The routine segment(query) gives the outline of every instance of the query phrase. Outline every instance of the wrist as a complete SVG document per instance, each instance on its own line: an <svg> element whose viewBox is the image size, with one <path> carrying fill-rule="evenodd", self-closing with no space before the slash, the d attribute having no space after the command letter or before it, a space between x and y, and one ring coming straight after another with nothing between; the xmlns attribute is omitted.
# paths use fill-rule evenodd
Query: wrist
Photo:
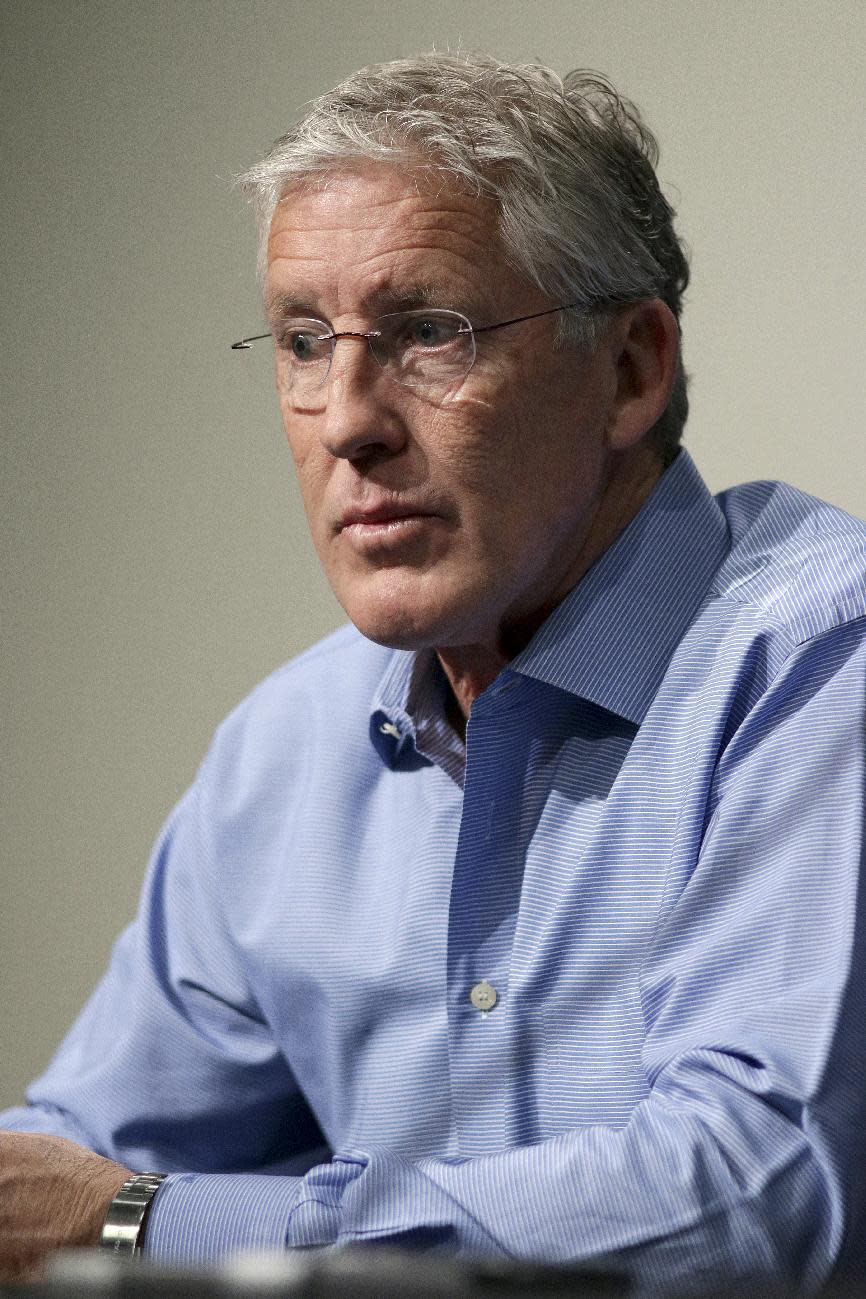
<svg viewBox="0 0 866 1299"><path fill-rule="evenodd" d="M141 1255L148 1215L154 1198L167 1174L141 1173L128 1177L109 1204L97 1248L116 1257L136 1257Z"/></svg>

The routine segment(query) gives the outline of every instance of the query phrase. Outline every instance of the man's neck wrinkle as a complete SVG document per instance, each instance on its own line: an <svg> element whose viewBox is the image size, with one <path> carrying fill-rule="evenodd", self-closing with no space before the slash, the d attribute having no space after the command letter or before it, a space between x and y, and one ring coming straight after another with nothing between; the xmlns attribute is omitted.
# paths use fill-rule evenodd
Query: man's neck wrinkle
<svg viewBox="0 0 866 1299"><path fill-rule="evenodd" d="M450 686L452 697L455 705L453 718L449 710L449 718L453 725L458 712L465 724L474 701L498 676L509 660L501 653L482 646L444 647L437 651L440 663Z"/></svg>

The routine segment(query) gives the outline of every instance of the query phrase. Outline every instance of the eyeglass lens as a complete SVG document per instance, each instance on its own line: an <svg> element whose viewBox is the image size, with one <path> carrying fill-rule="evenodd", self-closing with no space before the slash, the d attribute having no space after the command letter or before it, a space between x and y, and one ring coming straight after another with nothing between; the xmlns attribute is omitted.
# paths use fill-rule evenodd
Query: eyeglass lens
<svg viewBox="0 0 866 1299"><path fill-rule="evenodd" d="M343 340L366 342L378 365L393 381L421 394L440 398L455 390L472 367L475 357L475 343L471 326L467 318L456 312L441 310L416 310L387 314L375 320L369 331L332 333L323 322L311 319L287 319L274 329L278 389L295 400L305 400L319 393L328 376L337 342Z"/></svg>

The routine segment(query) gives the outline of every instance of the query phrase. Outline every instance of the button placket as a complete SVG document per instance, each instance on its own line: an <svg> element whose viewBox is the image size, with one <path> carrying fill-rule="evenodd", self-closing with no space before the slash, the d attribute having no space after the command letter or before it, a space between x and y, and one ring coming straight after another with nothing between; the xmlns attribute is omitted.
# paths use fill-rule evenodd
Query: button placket
<svg viewBox="0 0 866 1299"><path fill-rule="evenodd" d="M467 730L467 764L463 812L453 874L448 937L449 1019L449 1060L454 1088L454 1120L462 1151L483 1155L503 1147L513 1081L511 1070L513 1024L508 1005L508 974L523 873L519 826L529 746L534 729L530 707L520 699L524 691L515 687L501 702L494 692L475 701ZM484 1104L480 1107L473 1100L483 1092Z"/></svg>

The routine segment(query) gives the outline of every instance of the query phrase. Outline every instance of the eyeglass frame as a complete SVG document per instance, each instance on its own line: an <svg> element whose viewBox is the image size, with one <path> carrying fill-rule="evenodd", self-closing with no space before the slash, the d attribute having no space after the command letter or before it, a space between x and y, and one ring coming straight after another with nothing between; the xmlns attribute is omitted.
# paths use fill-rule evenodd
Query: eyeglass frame
<svg viewBox="0 0 866 1299"><path fill-rule="evenodd" d="M489 332L515 324L547 316L562 311L579 309L584 310L595 304L573 303L560 305L537 312L483 326L474 326L462 312L437 307L412 309L422 316L427 310L431 313L447 310L449 314L462 317L469 329L458 332L468 333L474 338L477 334ZM317 336L319 342L331 341L331 352L327 369L321 381L323 385L330 371L337 341L344 338L362 339L366 341L371 354L381 370L391 381L400 384L387 371L374 350L371 340L382 336L380 330L362 331L335 331L331 328L328 333ZM273 331L262 334L245 337L230 345L230 350L250 350L254 342L274 337ZM287 317L285 322L296 319L317 322L317 317ZM407 311L390 313L385 315L406 315L413 314ZM475 360L474 356L465 374L470 372ZM318 322L326 326L329 322L323 320Z"/></svg>

